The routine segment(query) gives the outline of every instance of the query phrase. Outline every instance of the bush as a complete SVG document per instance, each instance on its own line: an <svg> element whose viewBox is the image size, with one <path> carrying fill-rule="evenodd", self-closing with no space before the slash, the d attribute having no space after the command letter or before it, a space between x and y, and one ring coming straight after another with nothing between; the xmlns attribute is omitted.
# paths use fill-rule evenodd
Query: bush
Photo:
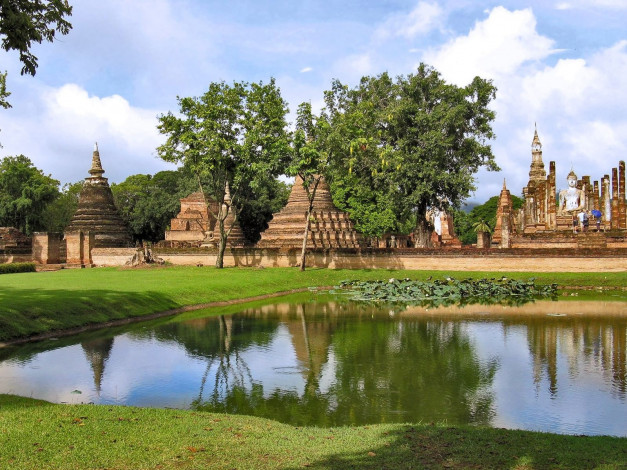
<svg viewBox="0 0 627 470"><path fill-rule="evenodd" d="M35 263L29 262L24 263L20 263L0 264L0 274L18 273L25 272L36 272L36 267Z"/></svg>

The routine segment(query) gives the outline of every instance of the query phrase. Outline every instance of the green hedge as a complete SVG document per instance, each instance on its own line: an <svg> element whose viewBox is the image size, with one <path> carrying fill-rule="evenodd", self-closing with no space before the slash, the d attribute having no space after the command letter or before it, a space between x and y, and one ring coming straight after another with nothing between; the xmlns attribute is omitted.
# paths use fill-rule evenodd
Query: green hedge
<svg viewBox="0 0 627 470"><path fill-rule="evenodd" d="M36 267L35 263L29 262L23 262L25 263L20 263L0 264L0 274L18 273L25 272L36 272Z"/></svg>

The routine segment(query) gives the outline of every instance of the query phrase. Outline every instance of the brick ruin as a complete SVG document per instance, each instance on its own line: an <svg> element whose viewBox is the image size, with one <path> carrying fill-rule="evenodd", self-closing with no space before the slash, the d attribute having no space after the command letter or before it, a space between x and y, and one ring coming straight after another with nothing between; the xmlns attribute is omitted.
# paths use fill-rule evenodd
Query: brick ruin
<svg viewBox="0 0 627 470"><path fill-rule="evenodd" d="M217 218L219 206L215 200L207 197L199 190L180 200L181 204L181 209L175 218L171 219L170 229L165 232L165 241L164 246L190 245L195 246L206 246L210 247L217 246L219 236ZM227 239L227 245L231 247L239 247L247 244L239 222L234 219L233 210L230 210L224 222L225 228L233 227ZM223 211L226 210L226 206L231 204L230 190L227 183Z"/></svg>
<svg viewBox="0 0 627 470"><path fill-rule="evenodd" d="M354 224L347 213L340 210L333 203L328 185L323 177L317 188L310 223L310 230L307 242L307 248L359 248L363 242L360 234L355 231ZM301 178L296 178L286 206L279 212L274 215L267 230L263 232L257 246L261 248L302 248L303 238L309 201Z"/></svg>

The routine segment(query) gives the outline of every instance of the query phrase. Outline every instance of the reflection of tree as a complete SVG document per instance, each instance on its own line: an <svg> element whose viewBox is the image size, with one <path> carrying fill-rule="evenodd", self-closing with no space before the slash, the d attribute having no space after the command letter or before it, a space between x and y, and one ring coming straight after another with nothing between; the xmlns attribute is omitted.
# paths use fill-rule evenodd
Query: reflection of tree
<svg viewBox="0 0 627 470"><path fill-rule="evenodd" d="M566 317L530 319L526 318L506 321L508 325L525 322L527 329L527 339L534 362L534 380L539 384L545 372L549 381L549 390L552 396L558 394L557 371L558 350L568 358L571 377L583 372L586 364L591 364L603 371L611 385L612 392L623 398L627 395L626 357L627 353L627 322L621 319L595 318L586 317L576 318Z"/></svg>
<svg viewBox="0 0 627 470"><path fill-rule="evenodd" d="M495 363L481 364L461 323L417 319L398 321L388 318L388 313L371 307L351 313L347 306L311 304L268 307L247 313L257 318L268 316L273 309L287 325L292 337L295 352L303 368L304 391L301 397L295 391L265 390L262 383L253 383L249 388L240 383L228 389L225 397L215 394L206 400L194 403L194 408L231 413L242 413L267 417L294 424L324 426L392 421L450 420L457 423L489 423L492 413L492 397L488 390L497 367ZM332 376L331 385L321 385L321 376Z"/></svg>

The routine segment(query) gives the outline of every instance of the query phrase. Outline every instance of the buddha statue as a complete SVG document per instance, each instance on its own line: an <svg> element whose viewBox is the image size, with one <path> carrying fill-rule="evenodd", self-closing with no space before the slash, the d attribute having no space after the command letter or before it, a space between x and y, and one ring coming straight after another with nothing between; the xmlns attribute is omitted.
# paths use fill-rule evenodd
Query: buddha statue
<svg viewBox="0 0 627 470"><path fill-rule="evenodd" d="M559 214L565 215L580 211L584 209L586 200L585 199L585 193L583 190L576 187L577 177L573 170L567 175L568 188L559 192Z"/></svg>

